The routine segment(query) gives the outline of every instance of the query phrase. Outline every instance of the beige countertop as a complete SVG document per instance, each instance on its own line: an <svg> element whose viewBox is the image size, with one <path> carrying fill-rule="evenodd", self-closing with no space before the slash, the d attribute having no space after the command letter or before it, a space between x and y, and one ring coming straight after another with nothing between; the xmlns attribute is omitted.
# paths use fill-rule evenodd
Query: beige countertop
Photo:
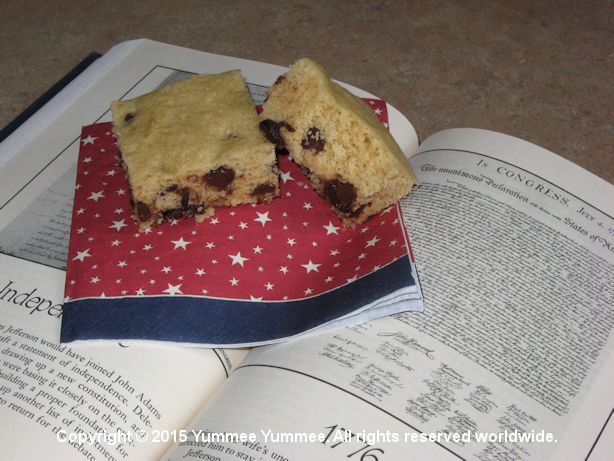
<svg viewBox="0 0 614 461"><path fill-rule="evenodd" d="M287 66L299 57L310 56L321 62L334 78L356 85L390 102L410 119L422 139L441 129L456 127L478 127L507 133L527 140L558 153L610 182L614 182L614 9L611 2L597 1L358 1L158 1L30 1L8 0L0 3L0 127L8 123L91 51L105 52L116 43L133 38L148 38L181 46Z"/></svg>

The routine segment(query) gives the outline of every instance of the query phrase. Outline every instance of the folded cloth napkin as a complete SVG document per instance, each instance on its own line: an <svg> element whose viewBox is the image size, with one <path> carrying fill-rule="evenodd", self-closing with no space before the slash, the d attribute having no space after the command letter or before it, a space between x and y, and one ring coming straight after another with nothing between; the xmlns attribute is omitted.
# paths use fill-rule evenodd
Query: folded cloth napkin
<svg viewBox="0 0 614 461"><path fill-rule="evenodd" d="M395 205L355 228L343 228L327 203L314 191L300 169L286 157L279 157L281 196L271 203L218 209L214 216L199 224L191 217L177 220L140 232L132 220L128 183L119 162L111 123L102 123L84 127L82 132L70 240L61 339L63 343L94 340L154 340L198 345L235 347L271 343L312 331L357 323L402 311L424 309L409 244L399 205Z"/></svg>

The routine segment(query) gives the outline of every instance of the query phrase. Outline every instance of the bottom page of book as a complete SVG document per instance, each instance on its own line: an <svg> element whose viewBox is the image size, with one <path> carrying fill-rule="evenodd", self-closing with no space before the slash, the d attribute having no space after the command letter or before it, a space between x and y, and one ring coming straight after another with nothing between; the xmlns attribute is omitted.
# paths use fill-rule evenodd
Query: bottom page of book
<svg viewBox="0 0 614 461"><path fill-rule="evenodd" d="M164 458L171 460L300 460L304 459L373 461L419 459L539 460L544 459L606 459L612 451L612 425L608 426L614 404L611 384L614 380L612 329L613 320L614 227L611 186L577 167L533 145L506 136L477 130L452 130L428 139L411 162L423 185L402 202L424 292L425 312L402 314L292 342L254 349L192 424L184 439Z"/></svg>
<svg viewBox="0 0 614 461"><path fill-rule="evenodd" d="M171 442L167 439L148 440L155 432L184 426L191 421L245 355L245 350L184 349L164 346L125 346L121 345L59 346L64 271L30 263L21 259L0 255L2 270L0 281L0 420L4 429L0 433L3 459L122 460L158 460Z"/></svg>

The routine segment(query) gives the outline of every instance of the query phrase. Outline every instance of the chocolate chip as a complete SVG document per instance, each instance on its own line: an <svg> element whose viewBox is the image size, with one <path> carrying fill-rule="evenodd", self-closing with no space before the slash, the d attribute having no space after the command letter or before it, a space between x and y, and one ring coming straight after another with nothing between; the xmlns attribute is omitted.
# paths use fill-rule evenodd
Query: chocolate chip
<svg viewBox="0 0 614 461"><path fill-rule="evenodd" d="M135 117L135 114L131 112L130 112L125 115L124 120L127 124L129 122Z"/></svg>
<svg viewBox="0 0 614 461"><path fill-rule="evenodd" d="M274 144L278 148L285 148L285 141L282 136L280 131L281 125L275 121L268 119L260 121L259 126L260 130L267 140Z"/></svg>
<svg viewBox="0 0 614 461"><path fill-rule="evenodd" d="M188 208L190 195L190 190L186 188L185 188L181 190L181 205L184 210Z"/></svg>
<svg viewBox="0 0 614 461"><path fill-rule="evenodd" d="M269 183L264 183L259 185L252 191L251 195L254 196L262 196L268 193L274 192L276 189L274 185Z"/></svg>
<svg viewBox="0 0 614 461"><path fill-rule="evenodd" d="M341 213L352 213L354 202L356 198L356 191L354 186L350 183L337 180L326 181L324 189L324 196L331 205Z"/></svg>
<svg viewBox="0 0 614 461"><path fill-rule="evenodd" d="M176 184L171 184L165 188L165 192L166 191L170 192L175 191L178 189L178 185Z"/></svg>
<svg viewBox="0 0 614 461"><path fill-rule="evenodd" d="M359 216L363 211L367 205L365 204L363 204L355 210L354 210L348 215L352 218L355 218Z"/></svg>
<svg viewBox="0 0 614 461"><path fill-rule="evenodd" d="M190 204L185 208L184 213L187 216L193 216L193 215L202 213L204 209L204 205L202 204Z"/></svg>
<svg viewBox="0 0 614 461"><path fill-rule="evenodd" d="M174 219L179 218L183 215L183 210L180 208L174 208L176 209L167 210L162 213L164 219Z"/></svg>
<svg viewBox="0 0 614 461"><path fill-rule="evenodd" d="M284 147L280 148L279 147L275 147L275 154L278 156L284 156L289 155L289 151Z"/></svg>
<svg viewBox="0 0 614 461"><path fill-rule="evenodd" d="M279 76L278 76L273 85L277 85L279 84L286 79L285 75L281 75Z"/></svg>
<svg viewBox="0 0 614 461"><path fill-rule="evenodd" d="M293 132L295 131L294 127L293 127L288 123L284 121L280 121L282 122L279 122L280 127L282 127L289 131L289 132Z"/></svg>
<svg viewBox="0 0 614 461"><path fill-rule="evenodd" d="M143 222L148 221L151 217L151 213L150 209L147 204L144 203L139 201L140 202L136 202L136 210L139 221Z"/></svg>
<svg viewBox="0 0 614 461"><path fill-rule="evenodd" d="M321 133L319 129L315 127L310 127L305 136L301 141L301 146L305 149L314 149L317 153L323 151L325 144L325 140Z"/></svg>
<svg viewBox="0 0 614 461"><path fill-rule="evenodd" d="M223 190L227 188L233 180L235 176L235 173L233 169L230 169L223 166L222 166L210 171L203 176L203 179L206 184L219 190Z"/></svg>
<svg viewBox="0 0 614 461"><path fill-rule="evenodd" d="M310 169L303 165L300 165L300 167L302 171L307 177L311 177L312 173L312 171Z"/></svg>

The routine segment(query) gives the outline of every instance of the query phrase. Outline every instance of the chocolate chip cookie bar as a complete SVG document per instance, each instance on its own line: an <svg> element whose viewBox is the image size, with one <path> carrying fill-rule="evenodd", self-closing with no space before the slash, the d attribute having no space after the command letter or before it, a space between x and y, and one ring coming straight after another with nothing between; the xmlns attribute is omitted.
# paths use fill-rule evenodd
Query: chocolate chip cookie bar
<svg viewBox="0 0 614 461"><path fill-rule="evenodd" d="M279 184L274 145L265 138L259 129L259 119L240 72L236 70L214 75L197 75L170 84L152 92L131 100L113 102L111 107L114 123L114 133L117 138L122 162L130 185L134 219L141 230L164 221L185 216L195 216L198 222L213 214L215 207L232 206L246 203L267 202L279 194Z"/></svg>
<svg viewBox="0 0 614 461"><path fill-rule="evenodd" d="M337 214L346 225L355 225L393 204L409 192L417 184L417 180L401 150L393 138L366 103L332 81L321 66L309 58L297 60L286 74L279 77L269 90L267 99L263 106L260 127L267 138L276 145L277 154L288 152L292 159L303 168L309 177L315 190L330 203Z"/></svg>

